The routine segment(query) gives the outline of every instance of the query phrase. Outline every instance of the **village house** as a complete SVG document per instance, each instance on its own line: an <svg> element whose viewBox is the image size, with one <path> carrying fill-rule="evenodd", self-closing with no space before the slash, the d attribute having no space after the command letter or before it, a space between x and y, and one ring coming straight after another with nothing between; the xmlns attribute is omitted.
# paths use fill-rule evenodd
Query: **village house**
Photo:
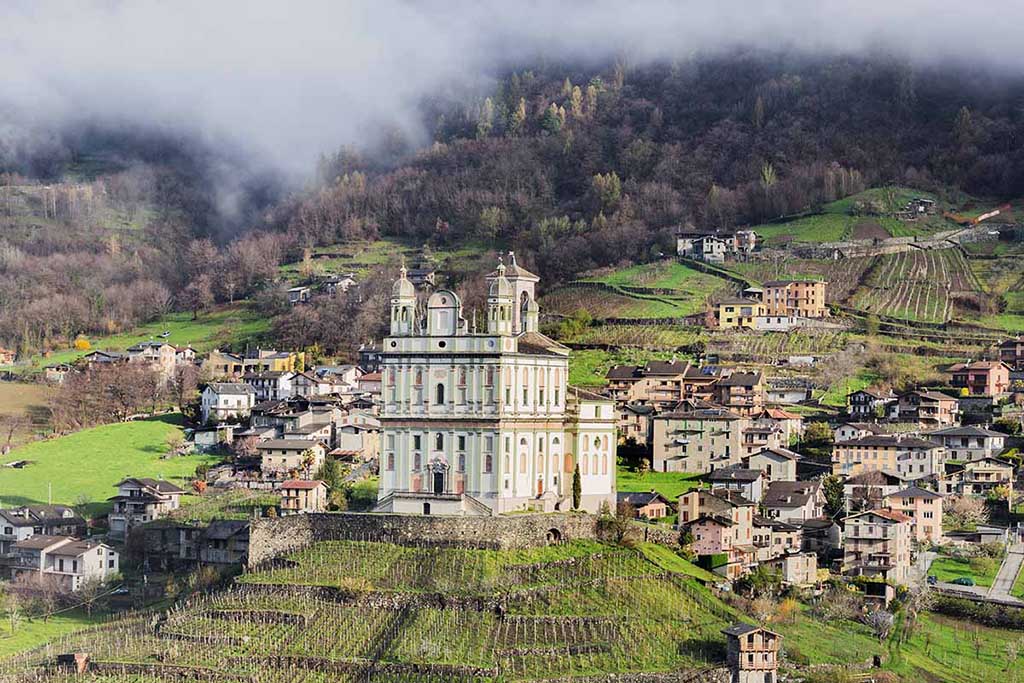
<svg viewBox="0 0 1024 683"><path fill-rule="evenodd" d="M804 432L803 420L801 416L777 407L766 407L762 412L754 416L759 423L778 425L781 430L780 438L782 446L789 446L801 438Z"/></svg>
<svg viewBox="0 0 1024 683"><path fill-rule="evenodd" d="M906 584L912 564L911 543L914 536L912 519L900 513L883 509L856 513L844 518L843 573L848 575L874 577L900 584Z"/></svg>
<svg viewBox="0 0 1024 683"><path fill-rule="evenodd" d="M885 434L886 430L880 424L869 422L848 422L841 425L833 430L833 442L840 442L850 441L871 436Z"/></svg>
<svg viewBox="0 0 1024 683"><path fill-rule="evenodd" d="M380 371L382 349L376 343L370 342L371 343L361 344L357 352L357 367L364 373L371 373Z"/></svg>
<svg viewBox="0 0 1024 683"><path fill-rule="evenodd" d="M214 378L239 377L247 373L276 372L294 372L302 367L305 361L305 352L297 352L277 351L273 349L257 349L252 353L238 354L223 352L215 349L209 353L201 366L205 374Z"/></svg>
<svg viewBox="0 0 1024 683"><path fill-rule="evenodd" d="M869 470L883 470L897 473L908 478L918 478L941 474L946 458L946 451L944 447L934 442L900 434L869 436L847 441L836 442L833 447L832 461L834 474L838 475L853 476Z"/></svg>
<svg viewBox="0 0 1024 683"><path fill-rule="evenodd" d="M728 255L743 257L753 252L756 248L758 238L755 232L750 230L739 230L732 234L719 234L715 232L697 231L691 230L681 230L676 233L676 246L677 254L684 257L698 259L713 263L722 263Z"/></svg>
<svg viewBox="0 0 1024 683"><path fill-rule="evenodd" d="M68 374L73 371L72 365L64 362L45 366L43 370L43 375L44 379L47 383L60 385L63 384Z"/></svg>
<svg viewBox="0 0 1024 683"><path fill-rule="evenodd" d="M619 406L630 405L650 406L658 410L670 410L688 395L684 390L684 380L687 370L691 367L688 362L672 359L668 361L651 361L642 366L614 366L605 374L608 381L607 391Z"/></svg>
<svg viewBox="0 0 1024 683"><path fill-rule="evenodd" d="M715 399L718 404L743 416L752 416L758 414L764 409L765 401L765 387L763 374L759 371L754 372L735 372L715 383Z"/></svg>
<svg viewBox="0 0 1024 683"><path fill-rule="evenodd" d="M758 469L747 469L737 466L716 469L707 477L713 489L722 488L739 492L744 498L757 503L762 499L767 482L764 473Z"/></svg>
<svg viewBox="0 0 1024 683"><path fill-rule="evenodd" d="M105 543L78 540L72 537L37 535L14 544L15 562L11 568L11 577L15 580L24 580L35 576L41 581L49 581L59 590L69 592L77 591L88 581L103 581L119 572L119 554Z"/></svg>
<svg viewBox="0 0 1024 683"><path fill-rule="evenodd" d="M191 429L185 428L185 435L186 441L191 442L194 450L201 453L212 452L225 448L233 442L236 426L231 424L221 424L212 426Z"/></svg>
<svg viewBox="0 0 1024 683"><path fill-rule="evenodd" d="M257 448L261 461L261 472L264 479L286 479L298 474L305 474L307 479L312 476L323 466L326 451L322 443L305 439L272 439L258 443Z"/></svg>
<svg viewBox="0 0 1024 683"><path fill-rule="evenodd" d="M58 505L30 505L0 510L0 557L11 556L15 543L37 535L58 536L80 536L85 534L88 524L69 507Z"/></svg>
<svg viewBox="0 0 1024 683"><path fill-rule="evenodd" d="M168 343L153 341L146 341L128 347L126 351L129 362L145 363L158 372L165 381L173 375L178 363L176 348Z"/></svg>
<svg viewBox="0 0 1024 683"><path fill-rule="evenodd" d="M766 306L760 301L739 297L729 297L718 301L715 305L717 326L722 329L746 328L753 329L757 319L765 316Z"/></svg>
<svg viewBox="0 0 1024 683"><path fill-rule="evenodd" d="M855 391L847 395L847 411L852 420L872 420L885 417L888 411L888 406L897 401L897 397L890 390L886 391L868 388Z"/></svg>
<svg viewBox="0 0 1024 683"><path fill-rule="evenodd" d="M783 431L779 425L771 421L753 420L742 428L742 458L767 449L778 449L782 447L783 441Z"/></svg>
<svg viewBox="0 0 1024 683"><path fill-rule="evenodd" d="M175 346L175 361L177 365L191 365L195 363L196 359L196 350L190 345L183 346Z"/></svg>
<svg viewBox="0 0 1024 683"><path fill-rule="evenodd" d="M766 402L770 405L796 405L812 399L813 392L812 382L807 377L771 377L766 379Z"/></svg>
<svg viewBox="0 0 1024 683"><path fill-rule="evenodd" d="M825 515L804 521L800 526L802 538L802 551L813 552L821 558L828 558L834 552L841 548L843 531L839 524L829 516Z"/></svg>
<svg viewBox="0 0 1024 683"><path fill-rule="evenodd" d="M287 440L292 439L314 441L321 443L328 447L333 446L335 442L334 432L335 424L331 421L314 421L317 415L314 411L307 411L303 414L310 414L314 419L300 426L292 424L286 424L282 430L281 438Z"/></svg>
<svg viewBox="0 0 1024 683"><path fill-rule="evenodd" d="M678 518L679 527L693 536L692 549L699 556L724 554L727 558L726 564L714 567L714 571L732 580L740 577L756 565L757 548L753 544L753 519L756 505L733 490L718 489L713 491L695 490L682 494L679 499Z"/></svg>
<svg viewBox="0 0 1024 683"><path fill-rule="evenodd" d="M1014 467L1011 463L991 456L967 462L962 465L950 466L951 472L940 479L940 491L945 494L985 496L998 487L1004 487L1008 490L1012 491L1014 484Z"/></svg>
<svg viewBox="0 0 1024 683"><path fill-rule="evenodd" d="M211 382L203 390L201 394L200 412L202 423L218 422L232 420L238 420L248 417L255 402L256 393L252 387L243 383Z"/></svg>
<svg viewBox="0 0 1024 683"><path fill-rule="evenodd" d="M715 365L691 366L683 372L683 392L682 397L684 401L689 399L712 402L716 399L715 385L728 374L725 368Z"/></svg>
<svg viewBox="0 0 1024 683"><path fill-rule="evenodd" d="M976 361L953 365L949 370L952 376L951 386L961 389L966 389L969 395L976 396L997 396L1007 391L1010 385L1010 366L1000 361Z"/></svg>
<svg viewBox="0 0 1024 683"><path fill-rule="evenodd" d="M909 517L914 523L914 540L920 543L927 542L939 543L943 535L942 525L943 514L942 505L943 496L935 492L915 486L911 486L896 492L888 494L881 500L881 507L890 509Z"/></svg>
<svg viewBox="0 0 1024 683"><path fill-rule="evenodd" d="M653 469L659 472L709 472L718 467L726 467L739 462L743 452L742 429L749 424L749 420L723 408L665 413L654 418Z"/></svg>
<svg viewBox="0 0 1024 683"><path fill-rule="evenodd" d="M319 283L323 291L329 296L334 296L338 291L347 292L356 282L355 275L351 273L345 274L330 274L323 277Z"/></svg>
<svg viewBox="0 0 1024 683"><path fill-rule="evenodd" d="M324 511L327 507L328 489L327 484L320 480L299 480L294 479L283 482L280 486L281 497L281 514L293 514Z"/></svg>
<svg viewBox="0 0 1024 683"><path fill-rule="evenodd" d="M127 362L127 355L120 352L100 350L94 350L82 356L79 362L87 367L95 365L110 365Z"/></svg>
<svg viewBox="0 0 1024 683"><path fill-rule="evenodd" d="M382 390L382 372L365 373L357 379L357 392L369 394L375 397L380 397Z"/></svg>
<svg viewBox="0 0 1024 683"><path fill-rule="evenodd" d="M303 286L295 286L287 289L287 295L289 304L294 306L300 304L308 302L312 296L312 289L308 286Z"/></svg>
<svg viewBox="0 0 1024 683"><path fill-rule="evenodd" d="M764 303L766 307L766 314L770 316L794 316L804 318L821 318L829 315L829 311L826 305L826 292L827 282L821 281L786 280L768 282L764 284Z"/></svg>
<svg viewBox="0 0 1024 683"><path fill-rule="evenodd" d="M967 461L996 456L1002 453L1005 447L1005 435L979 426L966 426L962 427L951 427L926 433L925 438L945 446L949 460Z"/></svg>
<svg viewBox="0 0 1024 683"><path fill-rule="evenodd" d="M753 535L754 545L758 550L757 559L759 563L787 554L801 551L803 544L803 531L801 527L777 520L769 519L755 514L753 523L754 529Z"/></svg>
<svg viewBox="0 0 1024 683"><path fill-rule="evenodd" d="M618 509L622 509L622 506L627 505L632 508L634 517L642 519L659 519L669 516L672 511L672 503L660 493L653 490L649 492L617 492Z"/></svg>
<svg viewBox="0 0 1024 683"><path fill-rule="evenodd" d="M252 372L242 375L242 381L253 389L255 403L271 400L284 400L292 397L295 393L293 382L296 373L288 371L267 371L263 372Z"/></svg>
<svg viewBox="0 0 1024 683"><path fill-rule="evenodd" d="M727 637L726 650L726 662L731 674L730 683L776 683L780 645L782 637L774 632L744 622L722 630Z"/></svg>
<svg viewBox="0 0 1024 683"><path fill-rule="evenodd" d="M766 563L768 567L778 572L781 576L784 584L794 586L805 586L814 584L818 582L818 574L817 555L813 552L795 552L771 559Z"/></svg>
<svg viewBox="0 0 1024 683"><path fill-rule="evenodd" d="M317 377L328 379L335 386L338 391L345 393L351 393L356 391L358 387L358 380L365 373L358 365L346 364L344 365L330 366L322 365L316 366L313 371Z"/></svg>
<svg viewBox="0 0 1024 683"><path fill-rule="evenodd" d="M765 514L769 519L779 520L790 524L799 525L809 519L820 517L824 512L825 499L820 480L812 481L774 481L768 485L762 503Z"/></svg>
<svg viewBox="0 0 1024 683"><path fill-rule="evenodd" d="M1006 340L999 344L998 349L999 357L1000 361L1017 370L1024 370L1024 338L1019 337Z"/></svg>
<svg viewBox="0 0 1024 683"><path fill-rule="evenodd" d="M907 488L909 482L898 474L881 470L868 470L859 474L849 477L843 481L844 509L847 514L883 507L885 497Z"/></svg>
<svg viewBox="0 0 1024 683"><path fill-rule="evenodd" d="M653 406L634 403L627 403L618 408L618 434L621 441L625 442L631 439L640 445L648 445L651 441L653 426L653 421L656 411Z"/></svg>
<svg viewBox="0 0 1024 683"><path fill-rule="evenodd" d="M959 405L957 399L937 391L917 390L901 394L895 407L899 420L907 422L916 422L926 429L935 429L950 426L956 426L959 422Z"/></svg>
<svg viewBox="0 0 1024 683"><path fill-rule="evenodd" d="M292 377L293 395L306 398L312 398L332 394L335 390L335 385L333 379L328 375L320 376L310 372L297 372ZM368 375L360 375L360 382L363 377Z"/></svg>
<svg viewBox="0 0 1024 683"><path fill-rule="evenodd" d="M381 425L379 417L365 410L352 410L335 424L335 443L337 449L352 453L358 458L364 460L379 458L380 454L380 441Z"/></svg>
<svg viewBox="0 0 1024 683"><path fill-rule="evenodd" d="M167 481L148 478L126 478L117 484L118 494L108 499L113 503L113 509L108 515L109 533L112 538L123 540L127 538L132 528L155 519L180 507L180 497L184 492L181 488Z"/></svg>
<svg viewBox="0 0 1024 683"><path fill-rule="evenodd" d="M786 481L791 482L797 480L797 464L800 459L799 454L781 447L774 447L760 450L744 458L743 462L746 467L764 472L766 482Z"/></svg>
<svg viewBox="0 0 1024 683"><path fill-rule="evenodd" d="M250 529L248 520L240 520L225 519L212 521L206 528L199 531L194 541L194 552L198 557L198 561L203 564L218 565L240 565L245 563L247 557L250 537Z"/></svg>

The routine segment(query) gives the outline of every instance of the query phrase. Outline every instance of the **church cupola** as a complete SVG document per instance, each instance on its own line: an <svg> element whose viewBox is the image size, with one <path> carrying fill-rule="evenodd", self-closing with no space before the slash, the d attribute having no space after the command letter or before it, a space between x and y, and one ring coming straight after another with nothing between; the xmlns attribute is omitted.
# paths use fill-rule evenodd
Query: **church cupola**
<svg viewBox="0 0 1024 683"><path fill-rule="evenodd" d="M403 264L400 270L400 276L393 286L390 302L391 308L390 335L395 336L403 336L412 335L414 328L413 323L416 311L416 292L415 287L407 277L407 270Z"/></svg>
<svg viewBox="0 0 1024 683"><path fill-rule="evenodd" d="M497 270L488 277L490 281L487 302L487 330L489 334L502 335L513 335L514 315L514 290L509 281L505 276L506 268L503 263L499 263Z"/></svg>

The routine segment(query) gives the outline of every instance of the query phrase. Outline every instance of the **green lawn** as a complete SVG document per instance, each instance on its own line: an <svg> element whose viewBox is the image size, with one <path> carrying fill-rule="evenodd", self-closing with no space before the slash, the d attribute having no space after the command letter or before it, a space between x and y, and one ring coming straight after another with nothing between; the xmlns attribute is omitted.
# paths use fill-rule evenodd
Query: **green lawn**
<svg viewBox="0 0 1024 683"><path fill-rule="evenodd" d="M103 622L103 617L95 613L89 617L83 612L76 610L53 616L45 622L39 618L22 620L12 634L9 620L0 621L0 659L34 648L64 635Z"/></svg>
<svg viewBox="0 0 1024 683"><path fill-rule="evenodd" d="M881 379L878 375L866 368L859 368L855 374L840 381L833 383L820 397L820 404L837 407L845 407L848 394L868 387Z"/></svg>
<svg viewBox="0 0 1024 683"><path fill-rule="evenodd" d="M670 351L651 351L644 349L634 349L630 348L611 351L592 349L573 351L570 356L569 365L569 384L574 386L593 387L600 387L607 384L606 375L609 368L616 365L642 364L654 359L667 360L674 356L685 361L685 357Z"/></svg>
<svg viewBox="0 0 1024 683"><path fill-rule="evenodd" d="M946 556L940 554L934 561L929 570L928 574L934 576L941 582L950 582L957 578L968 577L974 580L976 585L984 587L991 586L1000 566L1001 558L992 559L990 571L976 572L971 568L969 561Z"/></svg>
<svg viewBox="0 0 1024 683"><path fill-rule="evenodd" d="M117 493L113 485L126 476L165 478L180 484L190 480L198 464L214 464L219 458L206 455L194 455L161 459L167 450L166 439L170 435L181 430L179 415L100 426L50 440L35 442L13 449L0 462L27 460L32 463L20 469L0 467L0 503L4 506L46 503L51 494L47 487L52 486L52 503L73 504L83 495L90 501L90 514L100 513L108 507L106 500Z"/></svg>
<svg viewBox="0 0 1024 683"><path fill-rule="evenodd" d="M617 471L617 490L621 492L646 492L654 490L660 493L675 504L679 495L699 486L702 482L699 478L702 474L696 473L649 472L643 475L620 466Z"/></svg>
<svg viewBox="0 0 1024 683"><path fill-rule="evenodd" d="M100 349L121 351L138 342L157 339L176 345L191 345L201 352L220 347L226 347L261 338L268 331L268 321L260 317L244 303L237 303L232 306L225 305L200 315L197 320L193 320L191 314L183 312L169 314L155 322L144 325L125 333L89 339L92 350ZM71 362L88 352L87 350L66 349L52 352L48 356L38 355L31 358L27 366L20 365L15 368L29 370L57 363ZM170 332L166 338L160 337L164 332Z"/></svg>

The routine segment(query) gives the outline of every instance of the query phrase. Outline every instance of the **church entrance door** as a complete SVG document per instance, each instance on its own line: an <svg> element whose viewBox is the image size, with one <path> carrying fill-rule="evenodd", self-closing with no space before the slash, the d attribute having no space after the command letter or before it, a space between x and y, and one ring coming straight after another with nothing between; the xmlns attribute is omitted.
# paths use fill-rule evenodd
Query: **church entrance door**
<svg viewBox="0 0 1024 683"><path fill-rule="evenodd" d="M444 472L434 472L433 475L433 493L439 495L444 493Z"/></svg>

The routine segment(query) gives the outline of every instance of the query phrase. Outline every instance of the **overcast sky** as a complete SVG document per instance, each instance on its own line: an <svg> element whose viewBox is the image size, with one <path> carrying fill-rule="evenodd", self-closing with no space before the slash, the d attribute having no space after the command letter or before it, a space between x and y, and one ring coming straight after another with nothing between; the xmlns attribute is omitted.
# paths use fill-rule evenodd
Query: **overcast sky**
<svg viewBox="0 0 1024 683"><path fill-rule="evenodd" d="M543 53L546 57L605 60L625 53L634 63L744 45L826 52L897 51L917 61L967 60L1019 72L1024 60L1024 2L918 0L685 2L678 0L569 2L510 0L443 0L404 2L394 0L281 2L260 0L86 1L6 0L0 6L0 135L10 135L25 123L52 128L71 121L94 120L163 126L216 139L230 139L283 169L308 172L318 153L361 142L368 129L387 123L416 133L415 107L424 94L455 86L478 85L502 67Z"/></svg>

